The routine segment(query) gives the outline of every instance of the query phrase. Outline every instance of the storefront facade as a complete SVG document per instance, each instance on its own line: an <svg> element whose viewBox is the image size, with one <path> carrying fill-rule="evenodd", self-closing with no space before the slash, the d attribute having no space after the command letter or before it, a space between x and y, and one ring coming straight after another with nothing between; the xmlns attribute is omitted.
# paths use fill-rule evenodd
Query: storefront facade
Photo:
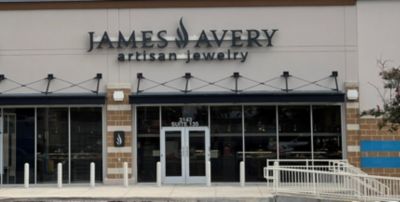
<svg viewBox="0 0 400 202"><path fill-rule="evenodd" d="M22 183L24 162L30 163L32 184L55 183L57 162L63 164L63 178L66 183L81 183L89 180L89 162L96 162L96 181L107 183L121 183L122 163L128 162L130 180L135 183L156 182L156 163L161 162L163 183L205 183L207 160L211 163L211 182L239 182L239 162L245 163L246 182L262 182L265 159L348 159L349 131L349 116L353 100L347 100L345 95L348 89L353 89L359 81L357 33L357 9L355 1L314 2L300 1L287 5L277 2L249 1L247 5L198 5L189 1L180 6L176 2L155 8L145 8L146 3L117 3L112 5L104 3L43 3L40 10L35 3L6 3L0 13L0 25L5 28L0 32L0 96L2 143L2 184ZM24 10L17 6L26 6Z"/></svg>

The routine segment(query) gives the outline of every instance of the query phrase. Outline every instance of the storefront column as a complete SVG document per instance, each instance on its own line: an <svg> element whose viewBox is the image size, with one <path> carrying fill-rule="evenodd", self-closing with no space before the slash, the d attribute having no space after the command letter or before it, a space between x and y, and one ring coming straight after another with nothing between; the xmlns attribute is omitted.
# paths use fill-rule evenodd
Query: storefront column
<svg viewBox="0 0 400 202"><path fill-rule="evenodd" d="M360 120L359 99L355 100L346 100L346 122L347 146L347 158L350 164L351 164L358 167L360 166L360 147L359 143L360 131ZM346 92L351 89L357 90L359 92L358 84L356 83L345 83Z"/></svg>
<svg viewBox="0 0 400 202"><path fill-rule="evenodd" d="M106 116L107 135L106 174L105 184L115 184L122 183L123 173L123 163L128 162L128 178L133 182L132 171L132 108L129 102L129 97L131 90L130 84L109 84L107 87L107 93ZM116 141L115 135L117 133L123 136L123 137ZM119 96L115 97L114 92L120 92ZM123 95L123 99L118 102L118 97L121 98L121 93Z"/></svg>

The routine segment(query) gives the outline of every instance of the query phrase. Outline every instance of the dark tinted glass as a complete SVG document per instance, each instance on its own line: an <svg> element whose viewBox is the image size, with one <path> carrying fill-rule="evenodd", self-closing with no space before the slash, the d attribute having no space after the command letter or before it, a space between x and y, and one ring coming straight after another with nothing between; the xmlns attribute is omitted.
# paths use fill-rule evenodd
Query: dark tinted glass
<svg viewBox="0 0 400 202"><path fill-rule="evenodd" d="M34 109L30 108L31 109L18 108L20 109L4 109L3 124L3 143L2 147L3 157L3 174L2 179L4 184L10 184L23 183L24 177L24 163L30 163L30 183L34 182L34 146L34 133L35 135L34 126Z"/></svg>
<svg viewBox="0 0 400 202"><path fill-rule="evenodd" d="M160 120L159 107L138 107L136 108L137 112L137 130L138 134L155 134L159 133L160 129Z"/></svg>
<svg viewBox="0 0 400 202"><path fill-rule="evenodd" d="M265 181L263 174L263 169L266 163L266 159L276 159L276 106L245 106L244 110L245 114L245 139L246 173L246 181Z"/></svg>
<svg viewBox="0 0 400 202"><path fill-rule="evenodd" d="M340 106L313 106L313 126L314 158L321 159L342 159L342 149L341 126L341 117Z"/></svg>
<svg viewBox="0 0 400 202"><path fill-rule="evenodd" d="M310 110L310 106L278 106L279 120L279 158L300 159L311 158L311 133Z"/></svg>
<svg viewBox="0 0 400 202"><path fill-rule="evenodd" d="M138 130L137 135L137 150L138 182L156 182L156 165L157 161L160 161L160 128L159 107L137 107L137 126Z"/></svg>
<svg viewBox="0 0 400 202"><path fill-rule="evenodd" d="M188 133L189 143L189 175L192 176L204 176L206 175L205 171L206 163L205 159L206 155L205 148L206 150L205 139L205 132L203 131L191 131Z"/></svg>
<svg viewBox="0 0 400 202"><path fill-rule="evenodd" d="M182 176L182 155L181 151L182 145L182 138L181 131L166 131L165 134L165 162L166 160L165 167L165 176L168 177L178 176Z"/></svg>
<svg viewBox="0 0 400 202"><path fill-rule="evenodd" d="M37 111L37 182L40 183L55 182L57 178L57 163L62 163L63 169L63 181L68 182L68 108L38 108Z"/></svg>
<svg viewBox="0 0 400 202"><path fill-rule="evenodd" d="M210 152L211 156L212 176L212 181L219 182L226 182L239 181L239 164L242 159L242 106L216 106L211 108L211 147Z"/></svg>
<svg viewBox="0 0 400 202"><path fill-rule="evenodd" d="M95 171L97 181L102 181L102 112L101 108L70 108L71 130L71 182L88 182L90 178L90 163L94 161L96 170Z"/></svg>

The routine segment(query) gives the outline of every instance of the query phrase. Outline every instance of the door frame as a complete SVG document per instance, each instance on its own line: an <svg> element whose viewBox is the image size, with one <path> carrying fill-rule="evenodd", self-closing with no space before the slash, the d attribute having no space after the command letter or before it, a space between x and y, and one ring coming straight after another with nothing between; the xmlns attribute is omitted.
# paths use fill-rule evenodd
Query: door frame
<svg viewBox="0 0 400 202"><path fill-rule="evenodd" d="M183 184L206 183L207 177L208 172L205 172L205 177L199 176L191 177L189 171L189 163L190 165L189 158L189 135L188 137L190 131L204 131L205 135L205 170L207 170L207 163L210 158L210 135L208 127L162 127L160 137L160 155L161 165L162 179L162 183L171 184ZM166 174L166 168L165 163L166 165L165 148L166 150L165 139L166 139L165 134L169 131L176 131L181 133L181 167L182 173L181 171L181 176L167 177Z"/></svg>
<svg viewBox="0 0 400 202"><path fill-rule="evenodd" d="M185 171L186 183L189 184L194 184L205 183L207 182L207 178L209 173L207 171L207 163L210 159L210 137L209 128L207 127L185 127L185 132L183 136L185 136L186 150L186 156L185 167ZM189 135L190 131L204 131L205 139L205 145L204 143L205 150L205 154L204 169L205 173L204 177L202 176L190 176L190 154Z"/></svg>
<svg viewBox="0 0 400 202"><path fill-rule="evenodd" d="M164 127L161 129L160 140L160 155L162 171L162 182L165 183L171 183L176 184L185 183L184 164L184 156L183 152L184 148L184 128L178 127ZM170 132L168 131L173 131L180 132L181 146L180 150L181 152L181 176L167 177L166 176L166 165L165 167L166 161L165 152L166 146L165 141L166 137L165 136L166 132Z"/></svg>

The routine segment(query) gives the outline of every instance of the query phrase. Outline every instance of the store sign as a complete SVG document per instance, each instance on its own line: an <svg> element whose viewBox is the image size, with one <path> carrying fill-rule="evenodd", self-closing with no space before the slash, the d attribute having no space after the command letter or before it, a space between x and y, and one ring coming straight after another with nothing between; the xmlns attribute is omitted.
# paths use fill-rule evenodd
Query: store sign
<svg viewBox="0 0 400 202"><path fill-rule="evenodd" d="M178 121L176 122L171 122L171 126L174 127L199 127L199 122L197 121L192 121L194 120L190 117L180 117Z"/></svg>
<svg viewBox="0 0 400 202"><path fill-rule="evenodd" d="M143 62L147 61L152 62L157 62L184 60L187 63L199 61L236 61L245 62L249 55L248 48L268 48L273 46L273 39L279 29L241 29L203 30L197 35L190 35L185 26L181 17L175 36L169 36L168 30L151 31L147 30L143 31L133 31L128 35L124 35L120 30L117 37L111 37L107 31L99 35L94 32L89 32L89 40L90 40L88 52L103 48L123 50L130 50L132 51L118 53L117 57L119 62L130 61ZM162 51L168 48L174 48L179 51Z"/></svg>
<svg viewBox="0 0 400 202"><path fill-rule="evenodd" d="M117 147L121 147L125 146L125 132L123 131L115 131L114 134L114 146Z"/></svg>

